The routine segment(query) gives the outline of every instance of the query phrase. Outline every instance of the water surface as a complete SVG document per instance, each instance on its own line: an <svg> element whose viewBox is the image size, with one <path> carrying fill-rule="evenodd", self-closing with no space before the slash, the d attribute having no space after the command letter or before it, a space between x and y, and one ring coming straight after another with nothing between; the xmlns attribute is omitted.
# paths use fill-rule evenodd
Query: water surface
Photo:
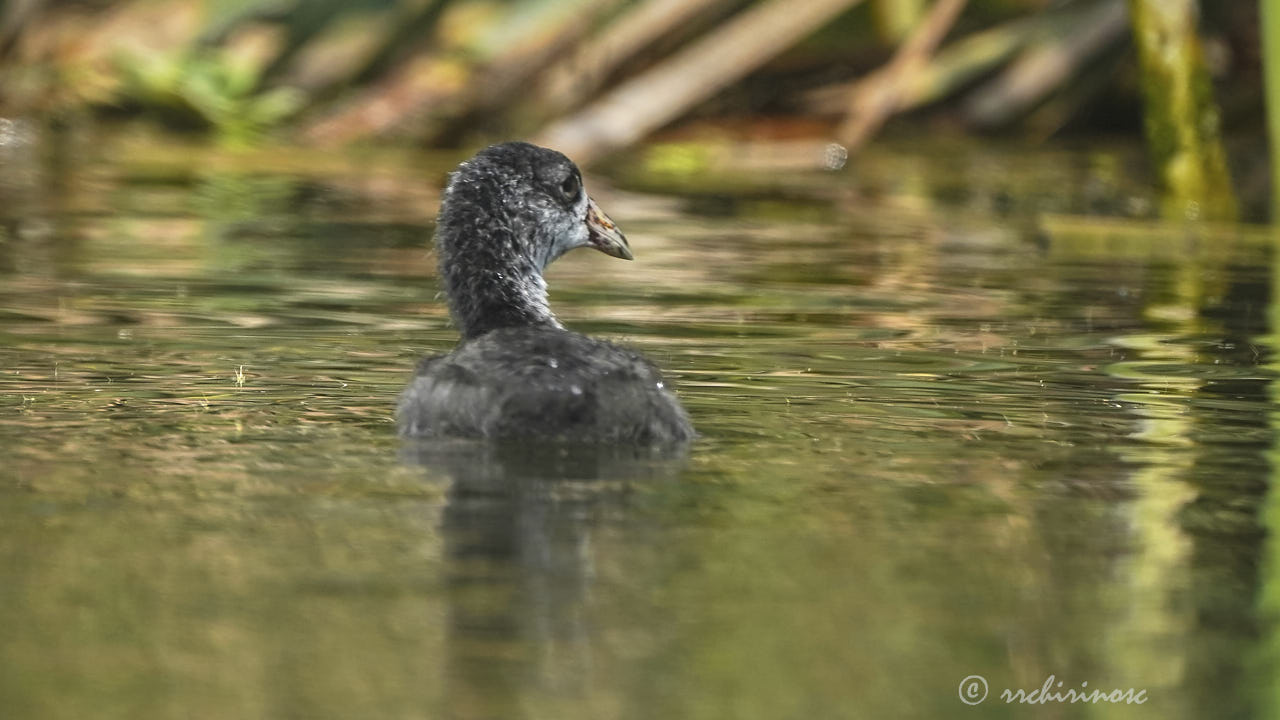
<svg viewBox="0 0 1280 720"><path fill-rule="evenodd" d="M393 403L417 357L454 343L427 249L436 190L455 156L234 155L126 139L71 151L38 147L6 166L0 189L0 707L12 718L460 718L1275 717L1277 568L1266 543L1275 439L1271 239L1256 228L1170 225L1137 218L1151 202L1121 187L1109 156L1067 152L876 153L849 171L759 175L728 188L650 175L595 194L632 239L636 262L574 252L551 270L552 303L569 327L639 347L674 379L703 436L682 459L570 448L421 447L395 438ZM1145 689L1145 705L1006 705L1000 690L1040 688L1051 675L1066 688ZM961 702L960 682L981 674L991 694L974 708Z"/></svg>

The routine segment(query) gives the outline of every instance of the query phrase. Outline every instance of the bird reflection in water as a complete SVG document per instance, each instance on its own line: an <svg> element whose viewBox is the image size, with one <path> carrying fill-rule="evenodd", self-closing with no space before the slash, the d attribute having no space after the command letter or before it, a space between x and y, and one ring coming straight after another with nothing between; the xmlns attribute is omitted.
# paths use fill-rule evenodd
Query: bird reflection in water
<svg viewBox="0 0 1280 720"><path fill-rule="evenodd" d="M635 494L676 480L686 460L683 449L581 444L421 440L405 443L405 460L448 475L450 483L441 527L445 546L446 657L442 659L450 718L509 718L521 716L523 703L531 696L568 700L585 696L593 681L593 631L590 608L591 592L599 552L592 541L599 533L625 519Z"/></svg>

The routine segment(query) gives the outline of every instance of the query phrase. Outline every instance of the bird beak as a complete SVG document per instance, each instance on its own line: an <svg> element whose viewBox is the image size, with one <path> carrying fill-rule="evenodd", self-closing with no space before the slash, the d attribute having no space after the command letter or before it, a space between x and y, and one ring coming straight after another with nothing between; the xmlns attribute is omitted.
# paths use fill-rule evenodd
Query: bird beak
<svg viewBox="0 0 1280 720"><path fill-rule="evenodd" d="M615 224L599 207L593 199L588 198L588 203L586 219L591 246L610 256L626 260L632 260L633 256L625 237Z"/></svg>

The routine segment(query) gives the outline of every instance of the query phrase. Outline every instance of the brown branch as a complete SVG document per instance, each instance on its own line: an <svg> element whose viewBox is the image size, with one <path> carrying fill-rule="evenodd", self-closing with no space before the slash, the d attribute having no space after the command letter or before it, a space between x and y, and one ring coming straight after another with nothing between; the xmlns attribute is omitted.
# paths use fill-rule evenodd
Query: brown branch
<svg viewBox="0 0 1280 720"><path fill-rule="evenodd" d="M695 104L749 73L862 0L770 0L744 11L706 37L647 72L629 81L577 114L557 122L542 131L535 141L559 149L584 164L605 153L628 145L679 116Z"/></svg>
<svg viewBox="0 0 1280 720"><path fill-rule="evenodd" d="M557 113L577 105L593 93L624 63L665 35L723 4L727 0L649 0L636 7L603 30L600 36L549 70L540 90L540 108L551 113Z"/></svg>
<svg viewBox="0 0 1280 720"><path fill-rule="evenodd" d="M856 151L875 133L898 107L904 78L915 73L926 64L963 10L967 0L938 0L912 33L902 44L889 63L856 86L850 96L848 113L837 132L837 138L851 152Z"/></svg>
<svg viewBox="0 0 1280 720"><path fill-rule="evenodd" d="M1061 28L1061 34L1041 44L1030 47L1000 75L974 92L964 109L966 120L972 125L989 128L1006 124L1039 102L1073 76L1078 68L1125 37L1129 24L1127 6L1124 0L1103 0L1073 22Z"/></svg>
<svg viewBox="0 0 1280 720"><path fill-rule="evenodd" d="M900 113L943 99L963 88L968 83L999 66L1027 45L1045 34L1047 28L1060 21L1059 16L1046 14L1034 17L1022 17L994 27L972 33L939 49L928 64L902 78L902 89L895 112ZM846 81L813 89L802 94L800 103L808 112L825 116L842 116L847 114L850 96L859 81Z"/></svg>
<svg viewBox="0 0 1280 720"><path fill-rule="evenodd" d="M45 10L46 0L12 0L6 3L0 3L0 57L8 56L24 28L29 26L30 22L41 14Z"/></svg>
<svg viewBox="0 0 1280 720"><path fill-rule="evenodd" d="M582 33L594 14L610 7L608 2L576 0L567 8L552 4L515 31L514 21L508 18L487 29L484 34L493 38L507 32L511 40L475 43L470 63L457 57L458 53L443 51L424 44L417 54L378 82L358 93L355 98L311 123L303 132L305 139L320 144L341 144L411 126L417 136L432 136L505 99Z"/></svg>

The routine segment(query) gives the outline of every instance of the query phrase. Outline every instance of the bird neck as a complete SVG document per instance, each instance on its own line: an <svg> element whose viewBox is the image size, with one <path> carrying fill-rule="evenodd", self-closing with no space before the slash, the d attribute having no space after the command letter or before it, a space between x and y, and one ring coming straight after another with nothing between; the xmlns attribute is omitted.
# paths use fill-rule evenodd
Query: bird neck
<svg viewBox="0 0 1280 720"><path fill-rule="evenodd" d="M439 267L452 316L464 339L477 337L495 329L509 327L561 327L550 308L540 260L531 255L533 223L495 211L507 203L502 182L465 180L456 172L447 187L438 222L436 242L439 258Z"/></svg>
<svg viewBox="0 0 1280 720"><path fill-rule="evenodd" d="M464 339L476 337L495 329L509 327L561 327L550 308L541 264L528 253L529 239L518 235L528 224L495 217L483 211L484 202L467 202L470 212L456 212L451 208L441 214L437 241L441 273L452 316Z"/></svg>
<svg viewBox="0 0 1280 720"><path fill-rule="evenodd" d="M452 315L464 339L475 338L497 328L517 327L537 327L558 328L562 327L550 309L546 284L539 270L533 266L523 267L514 264L501 267L487 267L453 268L451 272L446 272L446 286Z"/></svg>

